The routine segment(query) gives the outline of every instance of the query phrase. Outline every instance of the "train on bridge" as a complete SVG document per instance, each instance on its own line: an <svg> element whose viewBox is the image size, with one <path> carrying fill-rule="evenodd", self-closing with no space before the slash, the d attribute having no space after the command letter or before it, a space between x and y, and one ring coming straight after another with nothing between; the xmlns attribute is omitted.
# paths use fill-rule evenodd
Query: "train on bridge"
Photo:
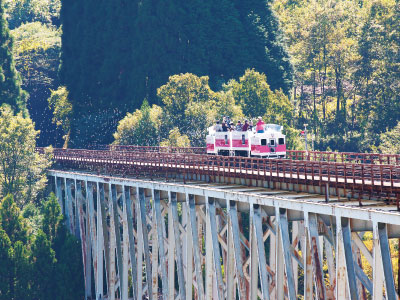
<svg viewBox="0 0 400 300"><path fill-rule="evenodd" d="M283 126L275 124L265 124L263 131L256 131L254 126L253 130L243 131L232 131L226 132L220 131L216 131L213 125L208 130L208 135L206 136L207 154L230 156L256 157L263 158L286 158L286 137L282 132Z"/></svg>

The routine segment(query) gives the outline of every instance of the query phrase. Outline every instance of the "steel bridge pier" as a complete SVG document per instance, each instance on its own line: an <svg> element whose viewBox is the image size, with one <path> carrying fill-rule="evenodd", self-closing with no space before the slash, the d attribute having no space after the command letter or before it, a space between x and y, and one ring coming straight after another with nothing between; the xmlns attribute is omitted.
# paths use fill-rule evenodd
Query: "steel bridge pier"
<svg viewBox="0 0 400 300"><path fill-rule="evenodd" d="M68 229L81 240L85 282L85 299L182 299L300 299L363 299L398 299L395 282L391 253L394 249L392 239L400 237L400 214L394 211L355 207L345 203L325 203L325 198L317 195L307 197L301 194L297 197L275 190L226 184L209 184L197 181L171 182L111 177L86 173L51 170L49 175L66 220ZM372 235L372 240L365 242L363 236Z"/></svg>

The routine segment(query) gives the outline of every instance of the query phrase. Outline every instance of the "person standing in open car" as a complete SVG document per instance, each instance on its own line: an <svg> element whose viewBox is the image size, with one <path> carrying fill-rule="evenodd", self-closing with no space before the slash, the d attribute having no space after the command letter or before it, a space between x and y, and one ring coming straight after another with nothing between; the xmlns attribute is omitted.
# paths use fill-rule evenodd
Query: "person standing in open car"
<svg viewBox="0 0 400 300"><path fill-rule="evenodd" d="M245 123L242 127L242 131L246 131L249 130L249 125L248 120L245 120Z"/></svg>
<svg viewBox="0 0 400 300"><path fill-rule="evenodd" d="M220 121L216 121L216 125L214 126L214 130L217 132L222 132L223 130L222 125L221 127Z"/></svg>
<svg viewBox="0 0 400 300"><path fill-rule="evenodd" d="M257 133L264 133L264 127L265 123L263 122L261 117L258 117L258 121L256 125L256 129Z"/></svg>
<svg viewBox="0 0 400 300"><path fill-rule="evenodd" d="M242 131L242 125L240 120L238 120L235 130L238 131Z"/></svg>
<svg viewBox="0 0 400 300"><path fill-rule="evenodd" d="M225 120L223 120L222 125L222 130L223 132L227 132L228 131L228 127Z"/></svg>

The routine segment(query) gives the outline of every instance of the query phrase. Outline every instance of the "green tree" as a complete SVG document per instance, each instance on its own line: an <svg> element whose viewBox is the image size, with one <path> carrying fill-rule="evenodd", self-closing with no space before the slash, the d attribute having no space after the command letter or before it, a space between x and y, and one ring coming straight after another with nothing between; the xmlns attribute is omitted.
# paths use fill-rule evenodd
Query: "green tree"
<svg viewBox="0 0 400 300"><path fill-rule="evenodd" d="M291 125L294 107L282 90L272 91L267 81L266 75L253 70L246 70L245 74L238 81L232 79L224 88L227 93L231 92L238 105L240 105L243 109L243 113L250 118L254 118L258 116L265 116L268 122L274 122L282 125L286 124Z"/></svg>
<svg viewBox="0 0 400 300"><path fill-rule="evenodd" d="M32 279L31 268L29 261L29 257L30 253L26 246L20 241L17 241L14 245L13 261L14 265L14 294L12 298L16 300L19 299L30 299L30 283Z"/></svg>
<svg viewBox="0 0 400 300"><path fill-rule="evenodd" d="M293 105L286 94L284 94L282 90L277 90L270 94L268 101L268 108L264 119L268 122L288 126L293 126L293 117L294 117L293 113L294 109Z"/></svg>
<svg viewBox="0 0 400 300"><path fill-rule="evenodd" d="M236 101L243 109L243 113L250 118L254 118L261 115L262 116L267 112L269 103L268 99L272 93L265 74L261 74L253 69L251 70L246 70L245 74L240 78L238 83L236 80L231 80L225 87L226 90L232 90L233 97Z"/></svg>
<svg viewBox="0 0 400 300"><path fill-rule="evenodd" d="M85 293L84 282L80 241L78 240L68 232L65 226L59 226L56 237L53 243L53 248L55 252L57 262L55 266L55 276L52 281L56 284L57 300L83 299Z"/></svg>
<svg viewBox="0 0 400 300"><path fill-rule="evenodd" d="M27 241L27 228L24 220L20 213L20 209L17 206L13 199L13 195L9 194L1 201L0 208L0 226L7 234L13 244L20 240L24 245Z"/></svg>
<svg viewBox="0 0 400 300"><path fill-rule="evenodd" d="M245 66L238 75L242 74L246 68L254 68L259 71L265 73L268 79L268 83L273 90L282 89L287 95L292 88L294 71L287 47L285 35L281 27L279 19L275 12L272 0L250 0L245 2L238 0L233 1L242 19L245 35L243 43L250 46L246 50L247 53Z"/></svg>
<svg viewBox="0 0 400 300"><path fill-rule="evenodd" d="M381 153L394 154L399 154L400 152L400 121L394 128L380 135L380 143L378 148Z"/></svg>
<svg viewBox="0 0 400 300"><path fill-rule="evenodd" d="M18 300L23 299L31 299L35 300L44 299L80 299L84 296L82 260L80 242L68 232L62 221L61 210L55 197L52 193L41 208L41 217L37 220L31 221L31 217L37 219L38 209L32 207L32 203L28 204L29 209L24 209L22 216L11 195L4 198L0 205L0 299ZM28 225L40 222L40 228L32 228Z"/></svg>
<svg viewBox="0 0 400 300"><path fill-rule="evenodd" d="M43 220L42 227L48 241L49 241L54 252L56 261L54 267L54 277L51 282L57 292L57 299L61 300L76 299L84 298L83 273L81 251L81 246L79 241L69 233L63 222L63 218L59 204L53 192L50 195L44 203L42 209Z"/></svg>
<svg viewBox="0 0 400 300"><path fill-rule="evenodd" d="M374 145L379 139L379 134L395 127L400 119L400 87L398 83L400 79L400 4L396 1L376 1L371 6L361 32L361 38L359 44L358 51L360 56L357 62L357 69L354 76L357 83L358 91L360 95L357 118L356 119L364 130L366 136Z"/></svg>
<svg viewBox="0 0 400 300"><path fill-rule="evenodd" d="M181 128L186 127L192 123L191 120L188 120L182 117L187 110L189 105L193 103L205 103L215 99L215 94L211 89L208 82L209 78L205 76L199 77L193 74L188 73L184 74L176 75L170 77L167 83L159 88L157 94L160 99L165 106L165 110L169 118L173 124L177 124Z"/></svg>
<svg viewBox="0 0 400 300"><path fill-rule="evenodd" d="M2 195L12 194L18 205L22 207L22 203L30 201L35 198L39 191L45 187L47 181L45 169L50 165L50 153L40 154L35 150L36 144L36 139L38 132L34 129L34 125L29 118L25 118L20 114L14 115L10 108L2 108L0 111L0 134L1 138L0 143L0 182Z"/></svg>
<svg viewBox="0 0 400 300"><path fill-rule="evenodd" d="M5 0L5 8L8 16L7 18L10 28L13 29L18 27L25 23L38 22L59 25L59 15L61 4L61 0Z"/></svg>
<svg viewBox="0 0 400 300"><path fill-rule="evenodd" d="M113 143L124 145L132 145L153 146L158 144L160 140L161 119L162 111L160 107L156 105L150 107L145 99L140 110L136 110L133 114L128 113L126 117L119 122L117 130L114 134L115 142Z"/></svg>
<svg viewBox="0 0 400 300"><path fill-rule="evenodd" d="M13 272L9 272L13 270L13 260L12 262L13 251L10 239L9 238L4 230L0 228L0 300L9 300L11 295L10 284L13 278Z"/></svg>
<svg viewBox="0 0 400 300"><path fill-rule="evenodd" d="M181 135L178 128L176 127L170 131L169 134L168 139L164 139L160 144L160 146L167 147L190 147L190 141L187 135Z"/></svg>
<svg viewBox="0 0 400 300"><path fill-rule="evenodd" d="M23 209L22 209L21 213L29 230L29 235L35 236L39 230L42 230L42 221L43 217L39 208L38 208L36 203L32 202L29 203L24 205Z"/></svg>
<svg viewBox="0 0 400 300"><path fill-rule="evenodd" d="M52 112L47 101L50 96L52 90L56 90L59 85L58 72L60 61L61 37L61 30L47 24L43 24L38 21L33 23L26 23L11 31L14 41L14 51L15 65L22 78L22 88L30 94L27 104L30 116L35 124L36 129L40 130L40 134L38 140L38 144L42 146L51 144L60 143L60 136L63 130L57 130L56 125L52 124L51 120L53 116Z"/></svg>
<svg viewBox="0 0 400 300"><path fill-rule="evenodd" d="M243 110L241 105L236 103L231 90L223 91L222 89L222 91L216 93L217 100L214 108L216 116L216 119L221 121L220 118L224 116L228 116L233 120L239 120L244 118Z"/></svg>
<svg viewBox="0 0 400 300"><path fill-rule="evenodd" d="M54 278L56 278L55 269L56 260L54 251L51 247L51 243L43 232L39 232L36 237L32 245L32 249L30 258L30 262L32 265L32 286L34 287L32 290L33 299L49 300L57 298L57 294L56 283Z"/></svg>
<svg viewBox="0 0 400 300"><path fill-rule="evenodd" d="M52 122L61 127L64 133L63 140L64 138L64 147L67 148L70 135L71 126L72 106L68 98L68 90L64 87L60 87L56 90L51 90L51 95L48 101L50 107L53 112L53 117Z"/></svg>
<svg viewBox="0 0 400 300"><path fill-rule="evenodd" d="M165 106L164 110L165 114L164 117L165 125L169 128L177 127L181 133L189 136L193 146L199 146L204 144L205 137L207 128L212 125L216 117L214 107L217 100L217 94L212 91L208 83L208 76L199 77L189 73L171 76L167 84L160 87L157 94Z"/></svg>
<svg viewBox="0 0 400 300"><path fill-rule="evenodd" d="M51 193L47 200L44 204L42 209L43 219L43 231L46 235L49 241L53 242L56 237L59 228L63 219L60 207L56 197L54 193Z"/></svg>
<svg viewBox="0 0 400 300"><path fill-rule="evenodd" d="M27 94L21 88L21 80L15 68L12 52L13 46L13 42L9 32L7 21L5 20L4 13L3 1L0 1L0 105L5 104L9 105L15 109L23 112L27 114L26 107Z"/></svg>

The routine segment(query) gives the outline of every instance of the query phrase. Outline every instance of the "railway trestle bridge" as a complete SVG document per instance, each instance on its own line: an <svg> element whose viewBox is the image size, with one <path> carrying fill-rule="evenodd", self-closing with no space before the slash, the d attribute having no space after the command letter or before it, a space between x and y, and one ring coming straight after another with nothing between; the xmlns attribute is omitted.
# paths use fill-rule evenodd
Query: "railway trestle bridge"
<svg viewBox="0 0 400 300"><path fill-rule="evenodd" d="M309 154L278 160L208 156L201 153L201 149L165 151L160 148L133 147L128 149L72 150L54 149L56 165L48 174L66 219L69 230L81 240L84 271L86 299L291 299L398 299L398 275L393 273L398 261L400 230L399 195L400 191L400 167L395 156L373 162L371 158L337 157L329 160L321 153L310 158Z"/></svg>

